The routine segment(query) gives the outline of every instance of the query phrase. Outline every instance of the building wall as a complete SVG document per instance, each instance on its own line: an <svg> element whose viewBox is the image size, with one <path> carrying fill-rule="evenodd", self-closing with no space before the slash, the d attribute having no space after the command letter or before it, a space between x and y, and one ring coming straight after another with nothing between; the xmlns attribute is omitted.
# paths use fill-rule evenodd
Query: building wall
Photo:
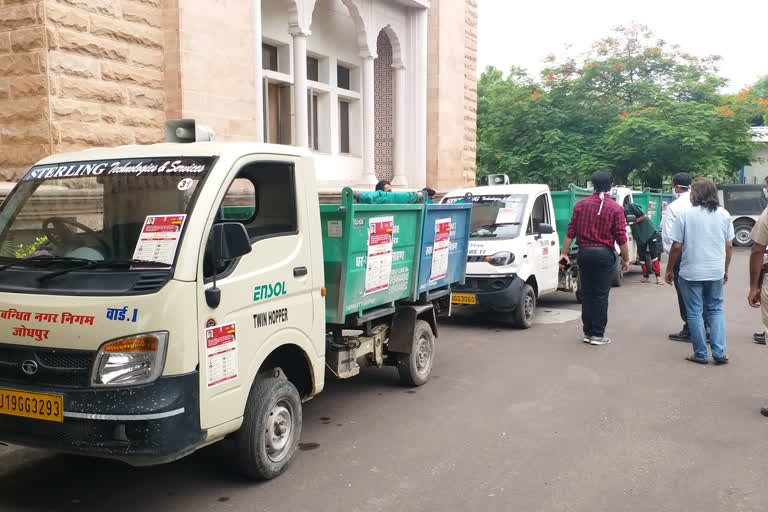
<svg viewBox="0 0 768 512"><path fill-rule="evenodd" d="M15 0L0 0L0 180L13 180L22 174L31 164L50 153L51 149L48 92L46 73L47 64L45 51L46 39L44 24L45 9L42 1L22 2Z"/></svg>
<svg viewBox="0 0 768 512"><path fill-rule="evenodd" d="M429 11L427 149L427 184L441 192L474 184L476 167L475 159L476 143L476 108L477 98L476 75L477 27L477 0L441 0L433 3ZM464 37L455 37L462 33Z"/></svg>
<svg viewBox="0 0 768 512"><path fill-rule="evenodd" d="M761 184L768 174L768 143L763 143L756 153L756 158L752 165L746 166L744 170L744 181L748 184Z"/></svg>
<svg viewBox="0 0 768 512"><path fill-rule="evenodd" d="M165 95L163 18L159 0L46 0L44 4L49 67L51 139L53 152L65 152L96 146L113 146L127 144L147 144L161 141L163 124L165 120Z"/></svg>

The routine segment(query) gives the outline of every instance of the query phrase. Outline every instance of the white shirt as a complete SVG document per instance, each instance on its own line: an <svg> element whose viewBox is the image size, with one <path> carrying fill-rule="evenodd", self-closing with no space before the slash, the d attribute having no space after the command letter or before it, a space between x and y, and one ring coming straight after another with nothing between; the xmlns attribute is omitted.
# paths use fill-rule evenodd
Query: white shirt
<svg viewBox="0 0 768 512"><path fill-rule="evenodd" d="M667 206L664 216L662 227L662 239L663 249L665 253L669 253L673 242L672 236L672 229L681 213L691 208L690 191L687 191L679 195L677 199Z"/></svg>

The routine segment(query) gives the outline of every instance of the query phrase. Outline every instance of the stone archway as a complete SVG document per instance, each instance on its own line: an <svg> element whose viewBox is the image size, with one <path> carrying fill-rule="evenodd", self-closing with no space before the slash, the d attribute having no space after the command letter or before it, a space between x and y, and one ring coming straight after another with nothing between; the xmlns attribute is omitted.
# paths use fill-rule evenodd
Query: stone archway
<svg viewBox="0 0 768 512"><path fill-rule="evenodd" d="M391 181L394 177L394 91L393 68L393 45L384 29L378 33L377 44L377 57L374 62L375 134L375 174L377 179Z"/></svg>

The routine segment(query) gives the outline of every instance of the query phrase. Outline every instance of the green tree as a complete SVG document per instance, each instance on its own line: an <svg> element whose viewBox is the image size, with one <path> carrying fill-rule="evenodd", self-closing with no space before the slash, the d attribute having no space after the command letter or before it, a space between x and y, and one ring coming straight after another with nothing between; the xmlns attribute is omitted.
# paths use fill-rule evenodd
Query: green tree
<svg viewBox="0 0 768 512"><path fill-rule="evenodd" d="M531 79L523 69L515 68L505 77L498 69L490 68L481 76L478 86L478 176L503 172L516 181L545 181L556 187L564 186L570 181L584 180L590 173L600 169L612 170L618 183L626 183L630 176L648 185L660 186L664 177L682 170L723 178L750 161L753 149L750 139L747 103L727 98L718 93L727 80L717 75L718 56L699 58L683 52L677 47L657 38L644 26L617 27L612 35L597 42L579 62L571 58L559 63L552 56L539 81Z"/></svg>

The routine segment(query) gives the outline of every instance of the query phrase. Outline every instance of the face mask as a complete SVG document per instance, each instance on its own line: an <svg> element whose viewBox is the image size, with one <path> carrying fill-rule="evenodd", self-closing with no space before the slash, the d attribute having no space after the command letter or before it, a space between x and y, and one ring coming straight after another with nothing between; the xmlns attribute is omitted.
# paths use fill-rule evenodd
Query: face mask
<svg viewBox="0 0 768 512"><path fill-rule="evenodd" d="M674 187L673 187L671 191L672 194L675 199L676 199L680 196L679 195Z"/></svg>

